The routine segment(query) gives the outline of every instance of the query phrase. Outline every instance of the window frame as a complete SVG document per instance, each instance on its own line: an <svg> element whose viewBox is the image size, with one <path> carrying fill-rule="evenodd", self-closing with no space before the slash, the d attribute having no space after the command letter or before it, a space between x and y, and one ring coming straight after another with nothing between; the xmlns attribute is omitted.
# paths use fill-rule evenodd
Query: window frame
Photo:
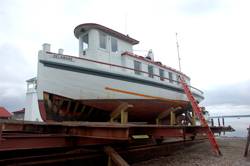
<svg viewBox="0 0 250 166"><path fill-rule="evenodd" d="M162 81L166 80L164 79L165 75L165 70L164 70L160 68L159 67L159 72L160 80Z"/></svg>
<svg viewBox="0 0 250 166"><path fill-rule="evenodd" d="M107 50L108 45L107 40L108 42L108 35L106 33L99 31L99 48L105 50ZM104 44L105 42L104 46L105 44L105 48L101 47L101 42L102 44L101 39L101 35L103 37L104 35L105 38Z"/></svg>
<svg viewBox="0 0 250 166"><path fill-rule="evenodd" d="M137 75L141 75L142 66L142 62L135 60L134 61L134 73ZM139 64L139 69L136 69L136 64Z"/></svg>
<svg viewBox="0 0 250 166"><path fill-rule="evenodd" d="M114 38L115 37L110 37L110 42L111 52L118 52L118 39ZM116 49L117 50L113 51L113 47L112 43L113 45L112 41L116 41Z"/></svg>
<svg viewBox="0 0 250 166"><path fill-rule="evenodd" d="M152 65L148 65L148 75L150 78L154 78L154 66ZM152 70L149 69L151 68ZM151 72L152 71L152 74Z"/></svg>
<svg viewBox="0 0 250 166"><path fill-rule="evenodd" d="M80 37L82 38L82 48L84 52L86 50L89 48L89 33L84 34L83 36ZM84 37L87 36L87 43L84 41ZM85 48L86 45L88 46ZM85 43L86 43L86 44Z"/></svg>
<svg viewBox="0 0 250 166"><path fill-rule="evenodd" d="M173 73L169 71L168 74L169 78L169 82L172 83L173 83L174 79L173 81Z"/></svg>
<svg viewBox="0 0 250 166"><path fill-rule="evenodd" d="M180 80L179 79L180 75L178 74L176 74L176 83L179 84L180 84Z"/></svg>

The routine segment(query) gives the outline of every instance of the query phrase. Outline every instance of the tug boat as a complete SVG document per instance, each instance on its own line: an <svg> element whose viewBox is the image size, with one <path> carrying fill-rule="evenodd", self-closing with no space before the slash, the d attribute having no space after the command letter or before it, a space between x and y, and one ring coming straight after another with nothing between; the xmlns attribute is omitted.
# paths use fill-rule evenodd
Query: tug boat
<svg viewBox="0 0 250 166"><path fill-rule="evenodd" d="M196 88L190 86L190 77L179 71L154 60L154 56L151 49L145 57L133 53L133 46L139 43L139 41L121 33L101 25L93 23L86 23L77 26L74 30L74 34L79 42L79 57L67 55L63 54L63 49L59 49L58 53L50 52L50 44L43 44L43 49L38 52L38 68L37 77L32 79L28 80L28 84L34 84L32 93L27 93L37 96L27 98L27 116L26 120L29 120L30 112L39 111L43 121L109 121L112 113L117 109L124 107L124 102L128 114L128 121L133 122L140 122L155 123L155 119L165 112L169 112L174 109L177 117L182 117L187 112L192 112L189 102L179 81L179 77L183 78L189 86L196 101L200 102L204 99L203 92ZM36 100L37 106L30 107L31 100ZM170 124L169 119L163 123ZM184 118L180 118L180 124Z"/></svg>

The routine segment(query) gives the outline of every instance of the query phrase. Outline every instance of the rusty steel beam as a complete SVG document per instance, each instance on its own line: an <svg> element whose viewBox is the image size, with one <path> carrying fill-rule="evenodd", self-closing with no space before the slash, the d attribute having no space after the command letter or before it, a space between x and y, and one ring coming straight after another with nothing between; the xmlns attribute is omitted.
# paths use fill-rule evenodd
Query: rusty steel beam
<svg viewBox="0 0 250 166"><path fill-rule="evenodd" d="M23 135L19 133L18 135L6 136L2 136L2 138L0 144L0 152L3 151L15 150L28 149L37 149L50 148L71 147L75 147L99 145L108 144L117 142L117 140L111 140L93 137L79 137L63 135L55 134L27 134Z"/></svg>
<svg viewBox="0 0 250 166"><path fill-rule="evenodd" d="M65 137L66 136L52 135L38 135L34 136L34 135L29 136L25 135L26 136L18 135L16 136L2 136L1 142L0 145L0 151L12 150L23 149L28 149L43 148L58 147L62 147L69 146L70 141L69 143Z"/></svg>
<svg viewBox="0 0 250 166"><path fill-rule="evenodd" d="M104 122L100 123L94 122L55 122L51 123L23 122L2 122L0 125L2 131L0 135L0 151L6 150L17 149L47 148L61 147L82 146L101 144L106 144L110 143L119 142L129 141L133 135L146 135L155 138L178 137L194 136L198 133L205 133L206 131L204 127L200 126L180 126L158 125L146 125L124 124ZM211 129L214 133L218 133L222 131L232 131L232 127L225 127L221 126L219 127L211 127Z"/></svg>
<svg viewBox="0 0 250 166"><path fill-rule="evenodd" d="M99 138L111 140L122 140L120 141L128 140L129 138L129 133L128 128L108 128L90 127L83 128L79 127L80 128L76 127L77 128L69 128L68 134L70 135L79 136L85 136Z"/></svg>
<svg viewBox="0 0 250 166"><path fill-rule="evenodd" d="M63 134L71 136L78 136L93 137L112 140L128 140L129 138L129 131L128 126L118 125L120 124L102 123L97 123L93 122L89 123L72 123L74 122L68 123L70 122L64 123L58 123L53 123L6 123L2 124L2 129L5 131L15 131L32 132L37 133L58 134Z"/></svg>
<svg viewBox="0 0 250 166"><path fill-rule="evenodd" d="M15 131L30 132L39 133L64 134L72 136L84 136L101 138L105 139L126 140L130 137L128 136L135 133L153 134L155 133L157 135L162 133L162 136L178 136L182 134L183 130L188 133L195 133L199 132L204 133L204 127L200 126L181 126L159 125L145 125L123 124L105 122L101 123L91 122L86 123L78 122L63 122L61 123L55 122L53 123L2 123L2 131ZM232 127L224 127L222 126L218 127L212 126L211 128L213 132L228 131L232 131ZM164 132L161 131L164 130Z"/></svg>
<svg viewBox="0 0 250 166"><path fill-rule="evenodd" d="M167 137L182 137L183 135L183 127L168 127L158 126L160 127L152 126L147 127L143 126L136 126L138 127L134 127L130 128L130 135L143 135L141 134L153 136L154 138Z"/></svg>

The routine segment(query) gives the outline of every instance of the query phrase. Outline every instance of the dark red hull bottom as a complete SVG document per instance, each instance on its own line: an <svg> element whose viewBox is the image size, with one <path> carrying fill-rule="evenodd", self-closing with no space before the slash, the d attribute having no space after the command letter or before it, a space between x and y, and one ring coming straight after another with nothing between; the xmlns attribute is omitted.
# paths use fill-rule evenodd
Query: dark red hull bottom
<svg viewBox="0 0 250 166"><path fill-rule="evenodd" d="M93 100L75 100L47 93L44 93L44 100L39 102L40 112L44 121L99 121L104 122L110 120L110 115L120 104L124 102L134 106L127 109L128 113L128 121L133 122L142 122L155 123L155 119L163 112L166 111L170 112L171 108L175 108L179 107L180 108L177 114L181 115L189 110L189 102L185 101L170 100L164 101L153 99L128 99L130 100L119 99Z"/></svg>

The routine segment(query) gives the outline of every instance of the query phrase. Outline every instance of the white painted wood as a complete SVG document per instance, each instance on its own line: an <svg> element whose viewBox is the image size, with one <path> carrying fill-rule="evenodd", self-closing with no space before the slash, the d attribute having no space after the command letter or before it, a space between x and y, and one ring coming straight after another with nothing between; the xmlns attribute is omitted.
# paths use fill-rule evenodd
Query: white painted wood
<svg viewBox="0 0 250 166"><path fill-rule="evenodd" d="M42 118L41 118L39 109L38 104L38 100L36 88L36 83L34 82L27 82L27 90L25 104L25 111L24 120L27 121L42 121Z"/></svg>
<svg viewBox="0 0 250 166"><path fill-rule="evenodd" d="M173 91L141 84L124 81L92 75L71 71L64 70L51 67L47 67L39 61L38 68L38 99L42 100L44 91L74 99L138 99L142 99L142 97L114 92L105 90L105 87L108 87L137 93L154 96L161 97L169 99L178 100L187 100L186 95L182 93L180 93ZM165 84L174 87L181 88L181 84L171 83L167 80L162 81L156 77L152 78L148 77L148 74L136 75L133 70L124 69L117 67L91 62L81 59L67 56L63 55L63 56L56 54L48 54L43 52L39 56L39 60L44 60L50 62L77 67L81 67L119 74L124 76L128 76ZM133 57L129 57L125 60L128 60L126 64L132 66L133 64ZM154 71L158 71L159 67L155 67ZM196 93L202 95L197 91Z"/></svg>
<svg viewBox="0 0 250 166"><path fill-rule="evenodd" d="M175 82L171 82L166 79L163 81L158 77L150 78L147 73L142 73L139 75L135 74L135 71L123 68L84 60L84 59L63 55L48 53L48 43L43 51L39 51L38 73L37 76L37 91L39 100L43 100L43 92L47 92L63 96L74 99L141 99L144 97L141 97L105 90L105 87L108 87L133 92L148 95L166 98L176 100L187 100L186 95L172 90L131 82L89 74L74 71L66 70L46 66L40 61L46 61L52 63L74 67L96 70L132 77L163 84L177 88L182 89L181 85ZM134 60L141 62L142 66L142 71L148 72L148 65L152 65L154 69L154 74L158 76L160 67L165 73L165 77L168 78L168 72L173 73L173 80L177 81L179 73L174 70L168 69L141 59L127 55L120 55L125 52L132 52L132 44L117 38L118 44L118 52L111 52L111 37L116 38L110 34L106 33L107 37L107 48L105 49L100 48L99 43L99 34L100 30L95 29L91 29L79 35L79 55L80 57L104 63L112 64L134 69ZM88 44L88 49L85 50L86 55L83 55L82 38L87 33L89 37ZM191 89L191 91L201 96L204 96L199 90ZM190 85L190 80L188 77L184 76L185 81ZM201 98L197 98L198 102L202 100Z"/></svg>

